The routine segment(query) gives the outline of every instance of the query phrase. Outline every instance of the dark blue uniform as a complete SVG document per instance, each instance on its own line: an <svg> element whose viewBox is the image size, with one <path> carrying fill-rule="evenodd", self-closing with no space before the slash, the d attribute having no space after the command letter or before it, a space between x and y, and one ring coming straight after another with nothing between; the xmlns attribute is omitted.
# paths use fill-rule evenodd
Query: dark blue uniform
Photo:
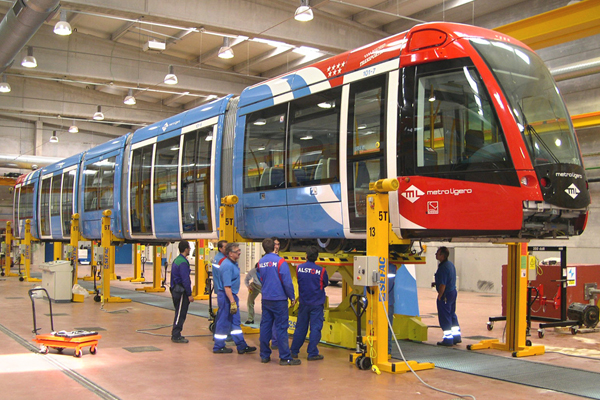
<svg viewBox="0 0 600 400"><path fill-rule="evenodd" d="M225 342L229 333L234 341L238 350L241 351L247 348L248 346L244 339L240 324L239 301L237 294L240 287L240 271L237 264L226 258L221 263L218 276L218 284L214 285L219 288L217 295L218 306L219 310L217 314L214 338L214 344L213 351L217 351L225 347ZM225 287L230 287L235 302L238 307L238 311L234 314L229 313L231 303L225 292Z"/></svg>
<svg viewBox="0 0 600 400"><path fill-rule="evenodd" d="M288 336L287 332L289 323L288 304L288 299L294 302L295 298L294 289L288 264L281 257L274 253L268 253L260 259L258 266L258 275L262 285L262 313L260 327L260 355L261 359L266 359L270 358L271 350L269 346L269 342L272 337L273 328L277 333L277 341L279 352L279 356L281 360L290 360L292 359L289 347Z"/></svg>
<svg viewBox="0 0 600 400"><path fill-rule="evenodd" d="M189 298L192 294L190 275L190 267L188 261L181 253L175 259L172 264L170 285L173 302L175 309L175 316L172 331L172 339L176 340L181 338L181 333L187 314L190 302Z"/></svg>
<svg viewBox="0 0 600 400"><path fill-rule="evenodd" d="M445 285L445 289L440 299L436 301L438 312L438 318L440 326L443 331L443 343L452 344L461 343L461 337L460 329L456 313L456 301L457 297L456 282L456 272L455 267L451 261L447 260L440 263L435 274L435 283L438 294L440 285Z"/></svg>
<svg viewBox="0 0 600 400"><path fill-rule="evenodd" d="M310 325L310 333L308 347L308 358L315 357L319 355L317 346L320 341L324 318L325 288L328 284L328 278L327 271L313 262L309 261L297 267L297 279L299 291L299 299L300 301L296 326L291 347L291 353L295 355L298 354L304 342Z"/></svg>

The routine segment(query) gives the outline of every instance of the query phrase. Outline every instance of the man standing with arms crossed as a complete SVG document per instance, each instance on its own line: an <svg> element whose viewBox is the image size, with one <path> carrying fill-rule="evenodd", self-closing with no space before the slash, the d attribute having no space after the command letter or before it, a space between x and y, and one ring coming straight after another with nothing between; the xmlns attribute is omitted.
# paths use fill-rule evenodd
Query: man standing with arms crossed
<svg viewBox="0 0 600 400"><path fill-rule="evenodd" d="M260 328L260 354L262 363L270 362L271 349L268 344L272 336L272 329L276 330L277 334L280 365L301 365L301 360L293 359L290 352L287 329L289 325L288 298L295 304L294 289L288 265L283 258L274 253L275 246L273 239L267 238L261 243L266 254L259 260L258 274L262 284L262 314Z"/></svg>
<svg viewBox="0 0 600 400"><path fill-rule="evenodd" d="M435 285L438 293L436 305L438 310L438 319L443 332L443 340L436 344L442 346L452 346L461 342L461 333L456 314L456 301L457 297L456 280L456 272L455 267L452 262L448 260L449 255L449 251L447 247L443 246L436 251L436 258L439 262L438 268L435 274Z"/></svg>
<svg viewBox="0 0 600 400"><path fill-rule="evenodd" d="M213 353L232 353L233 349L225 347L225 341L229 333L230 333L237 347L238 354L243 354L255 351L256 347L248 346L244 339L240 324L240 316L238 305L239 300L237 295L240 287L240 271L237 262L241 253L238 243L228 243L225 249L226 258L221 264L219 273L218 284L219 289L217 297L219 310L217 317L215 332L214 337L215 341L213 349Z"/></svg>

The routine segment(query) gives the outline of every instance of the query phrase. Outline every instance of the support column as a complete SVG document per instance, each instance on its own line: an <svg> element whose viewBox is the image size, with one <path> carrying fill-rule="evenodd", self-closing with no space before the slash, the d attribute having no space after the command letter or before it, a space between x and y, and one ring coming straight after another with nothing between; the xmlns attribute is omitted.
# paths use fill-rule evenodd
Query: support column
<svg viewBox="0 0 600 400"><path fill-rule="evenodd" d="M20 276L16 273L11 273L12 261L12 243L14 238L12 234L12 222L7 220L5 240L6 242L5 261L5 265L4 276L11 277L15 277Z"/></svg>
<svg viewBox="0 0 600 400"><path fill-rule="evenodd" d="M141 275L141 245L137 242L134 246L133 262L134 272L133 277L131 277L120 279L123 281L140 282L144 282L145 280Z"/></svg>
<svg viewBox="0 0 600 400"><path fill-rule="evenodd" d="M540 355L545 353L545 347L542 345L531 346L531 341L526 339L527 325L527 296L528 274L528 263L527 242L522 242L518 243L508 243L508 250L506 312L506 343L501 343L498 339L484 340L476 344L466 346L468 350L493 349L507 351L511 351L513 357L520 357L536 355Z"/></svg>
<svg viewBox="0 0 600 400"><path fill-rule="evenodd" d="M78 253L80 237L79 214L77 213L72 215L71 221L70 244L72 248L71 257L71 261L73 268L73 285L78 284L78 270L79 258ZM72 301L80 303L84 302L85 297L80 294L72 294Z"/></svg>
<svg viewBox="0 0 600 400"><path fill-rule="evenodd" d="M103 251L102 274L102 300L104 303L109 302L131 302L131 299L125 299L118 297L110 297L110 275L111 269L114 270L114 258L111 258L112 237L110 217L113 211L109 210L104 210L102 220L101 244Z"/></svg>
<svg viewBox="0 0 600 400"><path fill-rule="evenodd" d="M162 263L163 247L156 244L153 248L153 286L147 286L140 288L136 288L137 291L154 292L164 292L166 288L161 286L161 280L162 278L161 273Z"/></svg>
<svg viewBox="0 0 600 400"><path fill-rule="evenodd" d="M31 278L30 272L31 268L31 245L32 241L31 234L31 220L27 219L25 222L25 227L24 238L23 243L25 247L24 255L25 261L25 276L22 278L28 282L41 282L41 279L35 278Z"/></svg>
<svg viewBox="0 0 600 400"><path fill-rule="evenodd" d="M205 247L207 240L200 239L195 241L196 242L195 271L195 285L193 289L192 294L196 300L208 300L210 293L207 293L206 281L208 277L207 263L210 262L206 258L208 254L207 248Z"/></svg>
<svg viewBox="0 0 600 400"><path fill-rule="evenodd" d="M63 246L62 242L58 242L56 240L53 244L53 261L60 260L61 260L63 256L62 252L63 250Z"/></svg>

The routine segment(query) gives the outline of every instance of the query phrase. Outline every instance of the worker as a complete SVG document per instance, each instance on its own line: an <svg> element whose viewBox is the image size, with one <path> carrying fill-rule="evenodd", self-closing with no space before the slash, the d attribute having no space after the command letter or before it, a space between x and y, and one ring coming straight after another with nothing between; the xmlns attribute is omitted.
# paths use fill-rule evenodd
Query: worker
<svg viewBox="0 0 600 400"><path fill-rule="evenodd" d="M218 276L221 263L226 259L225 248L228 242L225 240L220 240L217 244L218 251L212 261L212 266L213 284L215 285L218 280L216 277ZM215 287L215 292L218 292L219 288Z"/></svg>
<svg viewBox="0 0 600 400"><path fill-rule="evenodd" d="M454 264L448 260L449 255L449 251L447 247L443 246L436 251L436 258L439 262L438 268L435 274L435 286L438 294L436 303L438 312L438 318L440 326L443 331L443 341L436 343L441 346L451 346L462 342L460 328L456 314L456 301L457 297L456 280L456 272Z"/></svg>
<svg viewBox="0 0 600 400"><path fill-rule="evenodd" d="M244 282L248 290L247 304L248 310L248 317L245 323L247 325L254 324L254 320L255 310L254 312L255 301L258 295L261 294L262 289L262 285L258 277L258 262L246 275Z"/></svg>
<svg viewBox="0 0 600 400"><path fill-rule="evenodd" d="M301 360L293 359L290 352L287 330L289 324L288 299L296 303L294 289L288 265L283 258L274 253L275 247L273 239L265 238L262 243L265 254L259 261L258 274L262 284L262 314L260 326L260 355L262 363L269 363L272 350L269 345L273 330L277 330L277 337L280 365L301 365Z"/></svg>
<svg viewBox="0 0 600 400"><path fill-rule="evenodd" d="M297 280L299 292L299 307L297 321L291 347L292 358L297 358L306 337L310 324L310 333L308 346L307 350L308 354L307 361L313 361L321 360L325 357L319 353L317 346L321 339L321 331L323 326L324 316L324 304L326 299L325 288L328 284L328 278L327 271L322 267L316 264L319 255L317 246L310 246L306 253L307 262L299 265L297 268Z"/></svg>
<svg viewBox="0 0 600 400"><path fill-rule="evenodd" d="M175 259L172 264L170 287L172 297L175 310L175 314L171 338L172 342L177 343L189 343L188 339L181 335L184 323L186 318L189 305L194 299L192 292L190 276L190 267L187 258L190 252L190 245L188 241L184 240L179 242L178 247L180 254Z"/></svg>
<svg viewBox="0 0 600 400"><path fill-rule="evenodd" d="M255 351L257 347L248 346L244 339L240 324L239 301L237 294L240 287L240 271L237 262L241 253L238 243L228 243L225 248L226 259L221 262L218 278L219 282L217 285L219 289L217 296L219 310L217 317L214 339L213 353L233 353L232 349L225 346L225 341L230 333L237 348L238 354L250 353Z"/></svg>

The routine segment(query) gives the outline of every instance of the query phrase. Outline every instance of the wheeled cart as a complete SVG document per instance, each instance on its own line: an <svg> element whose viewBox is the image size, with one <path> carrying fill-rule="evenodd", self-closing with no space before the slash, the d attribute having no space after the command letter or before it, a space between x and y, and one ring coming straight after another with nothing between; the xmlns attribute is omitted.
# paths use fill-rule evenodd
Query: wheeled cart
<svg viewBox="0 0 600 400"><path fill-rule="evenodd" d="M37 336L32 340L40 345L40 353L47 354L50 348L55 348L60 354L65 349L74 349L74 357L81 357L83 353L83 348L90 346L90 353L94 355L97 353L98 340L102 337L97 332L80 330L74 331L63 331L55 332L53 325L52 303L46 289L42 288L29 289L29 296L32 302L33 320L33 332ZM51 328L52 332L49 334L37 334L38 330L36 322L35 302L34 295L35 291L44 291L48 299L50 314Z"/></svg>

